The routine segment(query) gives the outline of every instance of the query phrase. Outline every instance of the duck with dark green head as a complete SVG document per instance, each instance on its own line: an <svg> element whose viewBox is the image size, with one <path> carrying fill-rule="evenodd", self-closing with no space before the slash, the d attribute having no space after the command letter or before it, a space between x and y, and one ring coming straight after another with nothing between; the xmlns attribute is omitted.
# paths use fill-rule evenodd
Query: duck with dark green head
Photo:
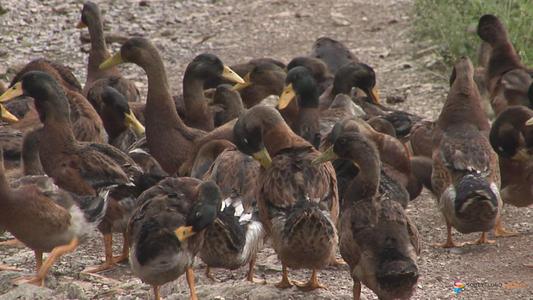
<svg viewBox="0 0 533 300"><path fill-rule="evenodd" d="M203 182L197 179L185 177L179 178L166 178L139 196L139 207L130 219L128 227L128 238L131 242L131 250L129 258L133 273L146 283L152 285L155 299L160 299L159 286L176 279L185 273L190 291L190 299L197 300L194 278L193 265L195 257L201 249L204 238L204 231L216 219L221 203L221 192L217 185L212 181Z"/></svg>
<svg viewBox="0 0 533 300"><path fill-rule="evenodd" d="M318 108L319 102L319 96L316 82L308 68L302 66L298 66L293 68L288 72L286 80L286 85L283 92L280 97L278 107L279 111L285 109L295 98L298 104L298 114L296 119L292 122L292 128L294 132L302 137L318 149L320 142L320 112Z"/></svg>

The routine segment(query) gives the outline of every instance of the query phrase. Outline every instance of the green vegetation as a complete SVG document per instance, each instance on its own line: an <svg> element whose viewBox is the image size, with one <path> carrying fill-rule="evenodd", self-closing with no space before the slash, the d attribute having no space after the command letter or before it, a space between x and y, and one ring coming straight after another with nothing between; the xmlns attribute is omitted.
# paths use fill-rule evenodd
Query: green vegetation
<svg viewBox="0 0 533 300"><path fill-rule="evenodd" d="M488 13L498 16L508 30L511 41L526 65L533 65L533 0L528 0L415 0L415 35L419 40L430 41L438 46L437 51L448 65L452 64L459 56L468 55L475 63L477 59L477 49L480 43L480 39L475 32L479 17Z"/></svg>

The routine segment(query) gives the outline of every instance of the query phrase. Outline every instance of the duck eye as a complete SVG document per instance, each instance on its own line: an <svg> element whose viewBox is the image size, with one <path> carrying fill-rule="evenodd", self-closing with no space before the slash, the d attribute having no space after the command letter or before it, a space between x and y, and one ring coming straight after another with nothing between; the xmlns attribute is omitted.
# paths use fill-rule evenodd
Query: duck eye
<svg viewBox="0 0 533 300"><path fill-rule="evenodd" d="M249 143L247 139L248 138L244 138L243 140L245 144L249 144Z"/></svg>

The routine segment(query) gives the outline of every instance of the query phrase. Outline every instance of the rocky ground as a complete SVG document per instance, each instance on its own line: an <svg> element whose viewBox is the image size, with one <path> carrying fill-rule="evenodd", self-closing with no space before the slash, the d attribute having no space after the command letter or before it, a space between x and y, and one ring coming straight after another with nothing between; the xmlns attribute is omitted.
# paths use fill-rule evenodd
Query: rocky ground
<svg viewBox="0 0 533 300"><path fill-rule="evenodd" d="M148 1L126 0L122 1L99 1L104 14L106 31L123 36L148 36L161 51L173 91L177 94L181 91L181 77L188 62L200 52L216 53L225 63L231 64L257 57L274 57L287 62L294 56L306 54L315 38L326 35L345 42L360 59L375 68L382 97L402 95L407 101L393 106L431 118L437 116L447 92L446 78L426 69L436 60L432 52L412 41L410 27L413 21L411 0L321 0L272 0ZM506 207L503 215L507 225L521 234L517 237L498 239L496 245L467 247L446 250L433 248L431 244L445 239L445 227L430 194L425 192L409 206L408 212L419 228L423 246L419 261L421 276L414 299L453 299L453 280L460 280L466 284L466 289L459 297L465 299L533 299L533 270L521 266L525 262L533 262L533 210ZM82 83L85 78L88 45L80 43L81 30L75 28L83 1L49 1L27 0L2 2L8 12L0 17L0 79L10 80L15 70L32 59L44 56L70 66ZM97 234L74 253L63 257L53 268L47 279L46 289L26 285L15 287L9 281L21 272L0 272L0 299L146 299L152 296L149 287L133 276L127 265L97 276L80 275L80 271L87 265L99 263L102 255L102 241ZM203 263L197 262L196 275L199 299L351 299L352 282L345 267L320 271L320 280L328 286L327 290L303 293L294 288L280 292L272 285L280 279L280 265L273 251L267 247L259 255L256 273L267 280L267 285L244 283L245 269L235 271L215 270L216 283L203 276ZM0 247L0 262L18 267L26 274L34 272L34 258L31 250ZM162 287L162 295L167 299L188 299L188 288L183 277ZM126 66L122 72L135 81L144 93L147 86L145 75L138 67ZM291 277L303 280L310 275L308 271L291 271ZM455 234L455 238L461 241L476 239L476 235ZM370 290L363 288L363 299L377 299ZM115 52L120 44L114 43L111 47ZM120 236L115 249L118 254Z"/></svg>

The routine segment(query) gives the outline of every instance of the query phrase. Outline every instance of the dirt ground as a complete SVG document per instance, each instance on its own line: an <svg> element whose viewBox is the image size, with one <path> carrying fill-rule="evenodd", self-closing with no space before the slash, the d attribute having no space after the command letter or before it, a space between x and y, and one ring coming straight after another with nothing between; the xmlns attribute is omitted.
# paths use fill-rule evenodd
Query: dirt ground
<svg viewBox="0 0 533 300"><path fill-rule="evenodd" d="M349 0L271 0L152 1L125 0L121 1L98 1L104 14L106 31L127 36L138 35L150 38L162 52L173 93L181 93L181 79L187 63L195 56L203 52L215 53L228 65L259 57L274 57L287 62L294 56L307 54L313 41L320 36L329 36L344 42L363 61L376 68L381 97L401 95L407 100L394 106L432 119L437 116L447 92L446 78L425 69L437 59L430 51L412 41L410 30L413 19L410 0L379 0L371 1ZM445 234L444 223L430 194L425 192L409 205L408 213L417 224L422 240L422 252L418 261L421 275L414 299L533 299L533 270L521 266L525 262L533 262L533 209L505 207L503 217L508 226L521 234L516 237L498 239L495 245L458 248L446 250L433 248L430 244L443 241ZM0 17L0 79L10 79L14 70L34 58L45 56L70 66L83 84L85 77L88 45L82 45L79 38L82 31L76 28L82 1L7 0L1 4L10 11ZM84 266L99 263L103 254L100 236L96 235L75 252L62 258L53 268L43 289L27 286L13 287L10 282L19 272L0 272L0 299L146 299L152 296L149 287L133 276L126 265L98 276L79 275ZM216 283L203 275L204 266L198 259L196 272L199 299L351 299L352 282L346 267L320 271L320 279L329 289L303 293L294 288L280 291L272 285L280 279L281 267L273 250L267 247L259 255L256 273L267 280L267 285L244 283L245 269L235 271L215 270ZM0 248L0 262L16 266L30 274L34 268L34 254L26 249ZM166 299L188 299L188 288L183 277L162 287L162 296ZM141 90L146 91L147 80L141 69L133 65L122 68L127 77L135 80ZM461 280L467 287L458 297L453 294L453 280ZM290 271L291 278L303 280L309 277L309 271ZM458 241L473 240L479 236L453 233ZM369 289L363 288L363 299L377 299ZM117 235L116 249L118 253L121 242ZM120 45L115 43L111 48L115 52Z"/></svg>

